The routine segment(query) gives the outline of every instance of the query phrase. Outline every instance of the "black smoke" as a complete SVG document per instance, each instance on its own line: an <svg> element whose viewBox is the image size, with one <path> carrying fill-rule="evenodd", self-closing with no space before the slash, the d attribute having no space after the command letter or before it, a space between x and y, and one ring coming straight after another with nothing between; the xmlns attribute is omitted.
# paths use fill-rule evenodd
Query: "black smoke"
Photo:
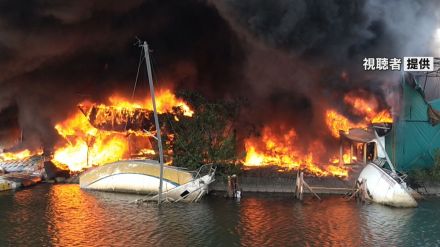
<svg viewBox="0 0 440 247"><path fill-rule="evenodd" d="M433 35L438 27L439 5L436 1L417 1L337 0L326 1L310 0L225 0L223 1L211 1L243 40L247 40L247 63L244 71L247 85L254 98L253 109L258 109L258 113L251 116L251 121L258 123L272 123L272 126L287 124L295 128L300 135L300 140L306 148L312 140L320 139L332 142L324 123L325 109L335 109L354 120L360 120L343 101L344 95L350 92L375 96L379 103L380 108L396 108L395 91L398 87L400 72L364 72L362 58L369 57L402 58L406 56L434 56Z"/></svg>
<svg viewBox="0 0 440 247"><path fill-rule="evenodd" d="M153 51L154 65L161 84L172 84L175 89L198 90L208 96L222 95L227 94L228 86L240 80L244 57L241 44L229 25L220 15L215 7L198 0L146 1L133 0L123 1L76 1L68 3L61 1L31 0L27 1L0 1L0 8L0 89L0 112L15 104L18 127L24 130L24 143L14 148L30 147L35 148L42 146L51 147L58 138L53 125L78 109L74 106L86 98L95 101L102 101L115 91L123 94L130 95L134 82L140 49L134 45L137 37L148 42ZM139 87L138 96L146 95L146 87Z"/></svg>
<svg viewBox="0 0 440 247"><path fill-rule="evenodd" d="M294 127L305 141L328 136L323 119L324 109L333 108L350 115L350 111L343 103L343 96L351 91L367 92L377 96L383 108L387 106L383 90L397 81L399 73L363 72L362 57L399 57L417 55L430 55L432 35L437 27L437 7L434 1L416 1L340 0L323 1L313 0L231 0L215 1L193 0L145 1L139 0L113 1L78 1L10 0L0 2L0 110L15 109L17 127L23 130L23 145L51 147L58 138L52 126L76 110L76 104L86 98L100 102L116 91L130 96L135 76L140 48L135 47L136 37L148 41L153 51L153 63L161 84L173 85L176 90L195 90L210 98L247 98L250 105L243 112L241 120L244 126L252 125L257 131L261 126L283 124Z"/></svg>

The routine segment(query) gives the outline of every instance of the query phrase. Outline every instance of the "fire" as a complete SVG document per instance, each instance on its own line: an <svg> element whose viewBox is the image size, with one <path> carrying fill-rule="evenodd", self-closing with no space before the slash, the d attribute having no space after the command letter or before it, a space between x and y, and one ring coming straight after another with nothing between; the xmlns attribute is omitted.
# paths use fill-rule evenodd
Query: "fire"
<svg viewBox="0 0 440 247"><path fill-rule="evenodd" d="M137 155L142 156L155 154L147 138L152 135L141 130L136 131L130 130L116 132L118 131L104 130L95 128L83 113L77 112L65 120L57 124L55 128L64 140L63 144L55 148L53 160L56 163L66 164L71 171L78 171L96 165L100 165L122 159L128 158L132 155ZM109 106L103 104L99 105L97 109L104 109L103 115L106 109L115 109L121 112L133 111L140 108L137 113L145 112L145 110L152 110L151 100L146 100L143 102L130 101L120 96L114 95L109 98ZM159 113L167 112L171 111L173 107L180 107L186 116L192 116L193 112L186 103L176 97L169 89L164 90L159 90L156 97L157 109ZM133 148L129 143L128 138L138 137L145 142ZM90 105L90 102L84 102L80 105ZM145 148L145 144L150 147Z"/></svg>
<svg viewBox="0 0 440 247"><path fill-rule="evenodd" d="M377 115L372 118L371 123L392 123L393 121L393 119L390 112L386 110L379 112Z"/></svg>
<svg viewBox="0 0 440 247"><path fill-rule="evenodd" d="M268 126L262 129L262 138L250 138L245 140L246 156L243 164L248 167L257 167L271 165L275 165L290 170L296 170L303 169L317 176L328 176L330 175L344 177L348 176L348 172L345 168L332 165L322 166L323 167L318 166L314 159L312 152L304 152L297 148L298 144L297 135L295 130L291 129L280 134L274 133Z"/></svg>
<svg viewBox="0 0 440 247"><path fill-rule="evenodd" d="M343 156L342 160L343 164L350 164L353 162L351 161L356 161L357 159L357 157L356 156L352 156L350 161L350 154L348 153L344 153ZM335 155L334 157L330 159L330 162L334 164L339 164L340 160Z"/></svg>
<svg viewBox="0 0 440 247"><path fill-rule="evenodd" d="M84 116L84 115L79 112L68 119L56 125L55 127L59 134L65 139L66 143L55 150L53 160L59 163L66 164L71 171L78 171L93 165L99 165L124 158L128 150L128 144L124 135L117 133L105 131L99 131L90 124Z"/></svg>
<svg viewBox="0 0 440 247"><path fill-rule="evenodd" d="M146 132L141 128L136 130L113 131L94 127L89 119L85 116L85 112L78 111L54 126L63 141L55 146L52 160L56 164L66 164L71 171L79 171L95 165L101 165L122 159L129 158L133 155L136 156L156 155L148 139L154 133ZM101 124L107 120L111 120L122 121L120 113L125 113L127 114L134 113L138 115L132 117L141 116L146 117L153 110L152 103L150 98L140 101L129 100L119 95L111 95L108 100L108 104L103 104L97 105L87 101L81 102L79 106L96 105L95 110L103 109L99 116L104 119L95 119L94 124ZM158 113L171 112L175 107L179 107L185 116L191 117L194 113L188 105L182 100L176 97L170 89L159 89L156 93L156 105ZM22 159L37 154L42 154L42 152L31 152L29 149L14 153L4 153L0 154L0 160L11 160ZM114 113L114 116L108 116L107 110L120 110ZM173 139L172 134L168 138Z"/></svg>
<svg viewBox="0 0 440 247"><path fill-rule="evenodd" d="M349 129L364 126L361 124L356 124L352 122L347 118L344 116L333 110L327 110L326 113L326 119L325 119L327 126L331 132L331 133L334 137L338 138L340 135L339 131L340 131L348 132Z"/></svg>
<svg viewBox="0 0 440 247"><path fill-rule="evenodd" d="M354 96L353 94L349 93L344 97L344 101L347 105L351 106L352 111L356 114L360 116L365 116L368 118L370 118L376 115L376 110L378 107L378 103L376 99L372 98L366 99Z"/></svg>
<svg viewBox="0 0 440 247"><path fill-rule="evenodd" d="M372 123L377 123L381 122L388 123L392 123L393 119L389 110L385 110L379 111L378 109L379 105L376 99L371 97L367 99L355 96L351 92L344 97L344 101L349 107L352 112L358 116L362 117L361 121L355 123L333 109L329 109L325 111L326 116L325 121L328 128L333 136L337 138L340 136L339 131L348 132L349 129L354 128L366 128Z"/></svg>
<svg viewBox="0 0 440 247"><path fill-rule="evenodd" d="M159 89L156 93L156 106L158 113L162 113L169 112L175 107L179 107L183 111L183 115L190 117L193 116L194 112L191 109L183 100L179 99L174 95L170 89ZM114 107L122 109L123 108L133 109L134 108L141 108L149 110L153 110L151 99L147 99L142 102L130 101L123 97L116 95L114 95L109 98L110 105Z"/></svg>
<svg viewBox="0 0 440 247"><path fill-rule="evenodd" d="M35 155L41 154L40 150L36 152L25 149L25 150L17 152L16 153L12 152L1 153L0 156L0 160L6 161L7 160L17 160L22 159Z"/></svg>

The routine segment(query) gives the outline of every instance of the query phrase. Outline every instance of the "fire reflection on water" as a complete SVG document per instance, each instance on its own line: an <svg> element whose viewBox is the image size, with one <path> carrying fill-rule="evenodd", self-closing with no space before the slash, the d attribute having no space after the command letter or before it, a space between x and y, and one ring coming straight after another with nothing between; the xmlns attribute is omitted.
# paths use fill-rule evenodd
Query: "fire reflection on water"
<svg viewBox="0 0 440 247"><path fill-rule="evenodd" d="M244 246L280 246L284 245L291 246L303 246L306 241L307 245L316 246L335 246L343 243L343 246L362 246L361 239L357 237L361 235L361 228L362 223L360 219L357 206L351 202L347 202L331 199L332 203L322 203L316 200L308 201L304 204L300 203L294 203L287 201L270 200L258 198L251 198L242 202L241 209L241 221L242 227L240 231L241 241ZM288 203L291 207L285 207Z"/></svg>
<svg viewBox="0 0 440 247"><path fill-rule="evenodd" d="M100 229L105 227L102 223L102 218L108 217L94 197L79 189L78 185L65 185L62 189L58 186L53 186L49 192L47 217L50 221L47 230L54 244L61 246L76 245L87 242L91 240L98 245L111 246L111 239L105 236L100 236L100 232L89 229Z"/></svg>
<svg viewBox="0 0 440 247"><path fill-rule="evenodd" d="M179 203L175 204L166 204L159 207L155 204L139 206L130 202L140 197L135 195L95 192L79 190L78 185L40 185L30 189L9 193L0 193L0 246L386 246L418 246L438 246L438 199L424 200L417 209L398 209L377 205L359 204L353 201L348 202L339 196L325 196L321 202L306 196L304 203L296 201L290 196L258 195L245 194L240 202L214 196L207 196L202 202L194 204Z"/></svg>

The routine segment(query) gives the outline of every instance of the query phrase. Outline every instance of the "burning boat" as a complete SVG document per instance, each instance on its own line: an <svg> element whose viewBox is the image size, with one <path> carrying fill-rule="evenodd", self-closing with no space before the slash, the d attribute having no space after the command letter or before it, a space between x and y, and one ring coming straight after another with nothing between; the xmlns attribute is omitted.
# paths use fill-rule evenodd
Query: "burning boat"
<svg viewBox="0 0 440 247"><path fill-rule="evenodd" d="M94 107L87 109L81 106L80 109L94 127L117 131L141 131L150 133L154 131L150 123L154 121L156 135L148 134L157 140L159 155L159 162L151 160L122 160L100 166L90 169L82 174L79 179L81 188L102 191L148 194L157 194L145 200L151 199L156 200L160 203L163 201L178 201L195 202L208 192L208 185L214 181L215 169L211 166L206 170L206 166L202 166L196 174L177 168L168 166L164 166L164 161L161 135L153 85L148 45L145 41L141 46L144 52L152 101L153 113L137 107L134 109L129 109L118 107L109 108L102 106Z"/></svg>
<svg viewBox="0 0 440 247"><path fill-rule="evenodd" d="M361 189L366 189L365 193L367 199L377 203L398 207L416 207L417 203L412 195L413 191L406 183L403 175L397 172L393 164L389 158L384 146L384 136L388 133L391 128L391 124L374 124L372 128L364 129L351 129L348 133L341 132L342 137L356 143L362 143L364 160L365 166L362 170L356 182L357 186ZM368 146L372 146L373 154L368 155Z"/></svg>

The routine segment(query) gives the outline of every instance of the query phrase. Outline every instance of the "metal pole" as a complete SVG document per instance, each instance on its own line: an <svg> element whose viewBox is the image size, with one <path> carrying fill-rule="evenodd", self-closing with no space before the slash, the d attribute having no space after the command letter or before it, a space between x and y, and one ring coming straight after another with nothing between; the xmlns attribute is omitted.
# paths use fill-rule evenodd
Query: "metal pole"
<svg viewBox="0 0 440 247"><path fill-rule="evenodd" d="M143 46L146 63L150 91L152 99L152 103L153 107L155 124L157 135L158 147L159 151L160 173L159 193L158 196L158 204L160 204L162 200L163 175L164 165L163 153L163 149L161 139L161 134L156 106L155 95L154 87L152 79L152 74L150 61L149 54L149 50L147 42L144 41L142 46Z"/></svg>

